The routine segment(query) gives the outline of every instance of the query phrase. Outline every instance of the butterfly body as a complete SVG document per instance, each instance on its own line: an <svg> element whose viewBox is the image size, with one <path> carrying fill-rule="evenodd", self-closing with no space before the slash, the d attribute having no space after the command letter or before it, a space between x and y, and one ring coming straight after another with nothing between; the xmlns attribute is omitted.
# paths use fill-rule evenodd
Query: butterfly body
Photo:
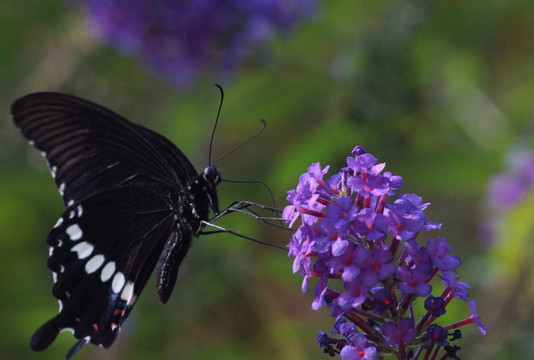
<svg viewBox="0 0 534 360"><path fill-rule="evenodd" d="M151 274L156 268L156 286L159 299L164 303L169 299L175 284L179 267L189 248L193 237L199 235L211 209L218 215L216 186L220 180L219 170L209 166L199 176L184 154L164 137L92 102L68 95L55 93L34 93L19 99L11 106L13 120L22 133L44 156L66 207L65 211L47 237L50 254L47 264L54 277L53 294L61 305L58 314L39 328L32 338L31 347L38 351L46 349L61 331L70 330L79 341L66 356L71 356L88 342L106 347L112 344Z"/></svg>

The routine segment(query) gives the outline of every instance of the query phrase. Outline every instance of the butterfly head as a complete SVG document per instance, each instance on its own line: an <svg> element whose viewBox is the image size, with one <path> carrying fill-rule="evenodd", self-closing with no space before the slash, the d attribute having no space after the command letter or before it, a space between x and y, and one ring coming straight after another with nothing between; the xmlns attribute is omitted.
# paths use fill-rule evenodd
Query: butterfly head
<svg viewBox="0 0 534 360"><path fill-rule="evenodd" d="M221 174L219 169L214 166L209 165L205 168L198 180L198 184L201 188L200 190L208 197L209 205L212 209L215 215L219 215L218 199L216 190L216 186L221 182Z"/></svg>

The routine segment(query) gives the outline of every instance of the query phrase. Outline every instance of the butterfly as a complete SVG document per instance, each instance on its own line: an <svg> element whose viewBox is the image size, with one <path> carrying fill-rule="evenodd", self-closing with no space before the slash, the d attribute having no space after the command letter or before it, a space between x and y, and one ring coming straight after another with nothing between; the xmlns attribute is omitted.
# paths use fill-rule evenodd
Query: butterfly
<svg viewBox="0 0 534 360"><path fill-rule="evenodd" d="M200 234L211 210L215 215L219 214L216 186L221 180L219 169L209 165L201 174L197 173L188 158L173 144L160 134L134 123L99 105L77 97L59 93L41 92L27 95L15 101L11 107L13 121L22 134L44 157L66 208L46 239L49 249L48 268L52 271L54 282L52 292L59 302L59 313L36 331L31 340L31 348L37 352L48 348L61 331L70 330L78 341L67 354L67 360L89 342L106 348L112 345L152 272L156 268L156 285L158 298L164 303L168 301L175 284L179 267L187 253L193 237Z"/></svg>

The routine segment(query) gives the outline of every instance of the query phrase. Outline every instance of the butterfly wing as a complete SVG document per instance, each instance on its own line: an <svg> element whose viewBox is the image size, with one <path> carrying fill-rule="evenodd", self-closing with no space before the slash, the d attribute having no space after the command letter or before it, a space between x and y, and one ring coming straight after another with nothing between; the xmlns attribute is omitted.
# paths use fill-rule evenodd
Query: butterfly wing
<svg viewBox="0 0 534 360"><path fill-rule="evenodd" d="M50 247L50 256L47 264L54 274L53 294L60 303L60 312L37 330L32 339L31 345L34 350L43 350L51 344L60 331L69 330L81 341L108 347L114 342L121 325L128 315L148 279L164 248L166 239L178 236L183 246L188 247L192 234L191 229L180 228L175 218L176 211L172 198L172 192L160 187L151 188L135 186L128 186L99 194L67 207L59 222L48 235L47 242Z"/></svg>
<svg viewBox="0 0 534 360"><path fill-rule="evenodd" d="M161 135L131 122L99 105L68 95L52 93L34 93L17 100L12 106L13 120L25 137L43 153L67 208L47 239L50 250L48 265L54 275L53 294L60 303L60 312L36 331L31 342L33 350L42 350L48 347L62 330L71 330L79 341L67 356L72 355L88 342L107 347L111 345L158 261L158 294L164 303L170 296L178 268L189 247L192 235L198 233L201 219L207 215L207 205L195 207L196 202L207 204L207 199L192 199L187 189L198 175L183 153Z"/></svg>
<svg viewBox="0 0 534 360"><path fill-rule="evenodd" d="M131 180L142 174L150 177L157 181L180 186L188 185L198 176L191 163L179 149L161 135L127 120L121 116L103 107L83 99L64 94L42 92L27 95L17 100L12 106L11 111L15 123L22 133L42 154L48 162L49 168L65 204L68 205L71 200L76 201L113 188Z"/></svg>

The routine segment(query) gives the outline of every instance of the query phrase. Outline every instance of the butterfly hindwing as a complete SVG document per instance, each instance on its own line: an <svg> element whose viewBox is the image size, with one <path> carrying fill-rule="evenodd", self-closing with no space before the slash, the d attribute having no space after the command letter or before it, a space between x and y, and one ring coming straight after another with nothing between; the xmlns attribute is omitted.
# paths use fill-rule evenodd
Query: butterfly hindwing
<svg viewBox="0 0 534 360"><path fill-rule="evenodd" d="M183 246L188 248L192 234L190 229L177 228L171 193L166 189L134 186L112 190L89 198L78 204L73 204L67 208L56 226L48 235L47 242L50 247L50 256L47 264L54 274L53 293L60 303L60 312L36 332L32 340L32 347L37 350L46 348L60 331L70 328L77 339L85 339L89 342L107 347L113 343L122 323L126 318L164 249L167 239L179 236Z"/></svg>

